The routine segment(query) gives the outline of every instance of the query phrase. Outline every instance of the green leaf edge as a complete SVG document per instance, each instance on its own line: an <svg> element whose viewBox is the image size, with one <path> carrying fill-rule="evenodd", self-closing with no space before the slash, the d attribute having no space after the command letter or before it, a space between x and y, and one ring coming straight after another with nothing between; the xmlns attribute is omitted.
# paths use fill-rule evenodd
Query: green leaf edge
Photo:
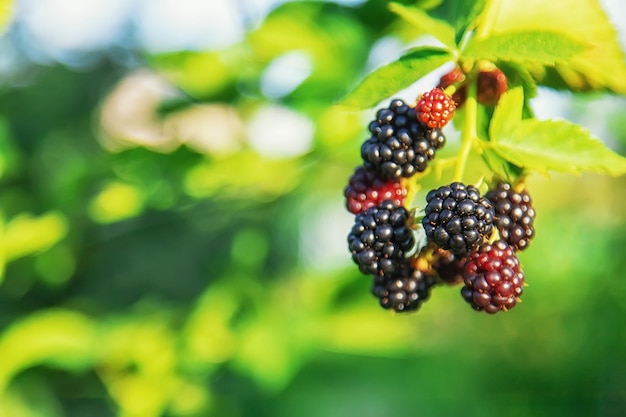
<svg viewBox="0 0 626 417"><path fill-rule="evenodd" d="M336 105L347 109L358 110L368 109L401 90L409 86L424 76L448 62L454 59L450 51L436 47L427 46L414 48L392 63L380 67L369 74L349 93ZM399 74L410 74L412 76L400 79L395 76Z"/></svg>

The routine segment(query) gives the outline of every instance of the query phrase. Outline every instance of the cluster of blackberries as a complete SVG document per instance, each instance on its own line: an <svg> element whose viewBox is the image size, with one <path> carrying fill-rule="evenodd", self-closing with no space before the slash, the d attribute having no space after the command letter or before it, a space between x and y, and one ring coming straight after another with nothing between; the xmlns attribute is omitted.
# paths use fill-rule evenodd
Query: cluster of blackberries
<svg viewBox="0 0 626 417"><path fill-rule="evenodd" d="M424 170L446 141L440 129L454 116L455 102L440 89L432 89L412 107L400 99L392 100L388 108L379 109L369 127L371 137L364 142L361 149L363 164L356 169L344 191L348 210L355 214L355 222L348 236L349 250L360 271L373 279L372 292L379 300L382 307L399 312L415 311L429 296L431 288L438 284L463 285L461 295L474 309L492 314L510 309L516 305L523 291L524 277L516 251L525 249L534 235L533 225L535 214L529 194L523 190L515 190L509 183L499 182L483 196L476 187L456 182L428 191L422 217L404 206L407 191L401 180ZM428 242L419 247L415 235L421 226Z"/></svg>

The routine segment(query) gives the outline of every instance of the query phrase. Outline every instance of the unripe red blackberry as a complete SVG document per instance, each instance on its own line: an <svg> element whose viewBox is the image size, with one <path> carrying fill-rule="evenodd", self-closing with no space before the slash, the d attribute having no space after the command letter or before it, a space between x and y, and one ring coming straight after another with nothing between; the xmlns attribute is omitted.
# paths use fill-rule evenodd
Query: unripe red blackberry
<svg viewBox="0 0 626 417"><path fill-rule="evenodd" d="M477 86L477 98L478 102L484 105L491 106L495 105L499 100L502 95L508 90L507 76L499 69L494 67L493 69L480 71L478 75Z"/></svg>
<svg viewBox="0 0 626 417"><path fill-rule="evenodd" d="M470 255L463 270L464 286L461 291L463 298L476 310L494 314L502 310L507 311L515 306L523 292L524 277L519 260L512 247L502 240L498 240L492 244L486 243L480 246L478 250Z"/></svg>
<svg viewBox="0 0 626 417"><path fill-rule="evenodd" d="M455 103L456 107L458 108L465 102L467 94L467 86L463 84L466 78L464 74L460 67L456 67L452 70L441 77L437 88L444 90L452 85L457 85L456 91L452 94L452 98Z"/></svg>
<svg viewBox="0 0 626 417"><path fill-rule="evenodd" d="M426 273L417 269L411 267L407 264L389 277L374 277L372 292L379 300L381 306L386 309L391 309L397 312L408 312L417 310L425 300L429 299L430 289L437 283L434 275Z"/></svg>
<svg viewBox="0 0 626 417"><path fill-rule="evenodd" d="M408 228L409 213L404 207L396 205L393 201L385 200L381 205L370 207L365 211L356 215L354 225L348 236L348 242L353 261L357 264L362 273L380 276L389 276L409 261L404 256L414 247L415 241L412 231Z"/></svg>
<svg viewBox="0 0 626 417"><path fill-rule="evenodd" d="M442 129L453 117L456 106L454 100L447 94L443 90L438 88L435 88L425 93L424 93L418 101L416 106L417 118L421 123L432 129Z"/></svg>
<svg viewBox="0 0 626 417"><path fill-rule="evenodd" d="M529 194L524 190L520 192L516 192L508 183L500 182L495 189L488 191L485 197L491 201L495 210L494 222L499 231L501 240L504 240L516 250L522 250L527 247L534 235L534 225L535 211L532 205L532 200Z"/></svg>
<svg viewBox="0 0 626 417"><path fill-rule="evenodd" d="M350 178L349 183L344 190L344 194L346 199L346 208L355 215L371 207L379 205L385 200L392 200L398 206L403 205L407 191L399 181L387 180L381 178L374 172L361 166L356 169Z"/></svg>
<svg viewBox="0 0 626 417"><path fill-rule="evenodd" d="M375 120L370 123L369 130L373 135L362 144L361 153L363 164L368 170L377 172L380 177L395 180L405 177L409 177L426 169L428 162L435 157L435 152L445 144L445 138L439 129L430 129L417 121L415 108L409 106L402 100L396 99L391 101L389 107L378 110Z"/></svg>
<svg viewBox="0 0 626 417"><path fill-rule="evenodd" d="M455 182L449 185L440 187L429 192L426 198L427 204L424 210L424 215L422 222L428 240L434 243L444 250L449 250L456 255L464 256L471 252L482 243L483 239L492 232L494 212L490 202L486 199L481 197L479 191L473 186Z"/></svg>
<svg viewBox="0 0 626 417"><path fill-rule="evenodd" d="M494 67L491 69L484 69L480 70L477 78L477 101L483 105L492 106L497 103L502 94L507 91L508 87L507 76L499 69ZM467 91L468 89L465 75L459 67L455 67L453 70L441 77L437 88L444 89L454 84L458 85L456 91L451 95L457 108L461 107L464 103L467 97Z"/></svg>

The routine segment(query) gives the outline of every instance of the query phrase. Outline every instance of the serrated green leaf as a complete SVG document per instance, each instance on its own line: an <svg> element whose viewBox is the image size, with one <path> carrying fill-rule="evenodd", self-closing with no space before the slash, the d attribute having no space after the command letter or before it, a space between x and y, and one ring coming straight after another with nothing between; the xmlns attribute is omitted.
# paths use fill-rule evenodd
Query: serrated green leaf
<svg viewBox="0 0 626 417"><path fill-rule="evenodd" d="M516 128L522 120L522 112L524 101L523 91L521 87L516 87L505 92L501 97L495 108L489 127L489 138L498 138L502 136L506 133Z"/></svg>
<svg viewBox="0 0 626 417"><path fill-rule="evenodd" d="M338 104L342 106L354 109L364 109L369 108L395 93L409 86L414 82L452 59L450 53L443 49L431 47L420 47L412 50L396 61L377 69L364 78L360 84Z"/></svg>
<svg viewBox="0 0 626 417"><path fill-rule="evenodd" d="M587 50L569 60L564 64L557 64L555 70L537 65L530 69L541 84L556 88L565 86L572 91L605 90L626 94L626 60L619 44L616 31L600 4L599 0L527 0L523 1L511 0L502 0L497 18L493 28L493 33L503 33L525 31L554 31L590 46Z"/></svg>
<svg viewBox="0 0 626 417"><path fill-rule="evenodd" d="M464 57L478 60L503 61L537 64L552 66L560 62L564 62L586 50L585 44L559 33L547 31L521 31L519 32L511 32L490 36L484 39L472 38L463 52Z"/></svg>
<svg viewBox="0 0 626 417"><path fill-rule="evenodd" d="M420 30L425 32L433 36L445 45L454 50L456 46L455 37L455 30L451 25L444 21L430 16L422 10L414 7L407 6L397 3L390 3L389 8L391 11L406 21Z"/></svg>
<svg viewBox="0 0 626 417"><path fill-rule="evenodd" d="M450 23L455 28L455 43L459 43L467 29L472 27L475 21L485 7L486 0L447 0L432 11L431 15L437 18Z"/></svg>
<svg viewBox="0 0 626 417"><path fill-rule="evenodd" d="M493 138L494 149L500 156L514 164L526 169L545 173L552 171L567 173L591 172L616 176L626 174L626 159L606 147L604 143L591 136L590 132L582 127L566 121L540 121L533 119L525 119L516 128L505 131L502 136Z"/></svg>

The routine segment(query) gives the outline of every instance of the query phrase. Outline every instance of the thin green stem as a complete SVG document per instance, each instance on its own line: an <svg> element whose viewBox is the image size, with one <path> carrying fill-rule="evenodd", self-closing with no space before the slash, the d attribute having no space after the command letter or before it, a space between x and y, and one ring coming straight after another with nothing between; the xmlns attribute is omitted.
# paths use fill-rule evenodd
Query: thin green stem
<svg viewBox="0 0 626 417"><path fill-rule="evenodd" d="M486 38L493 29L498 16L501 4L501 0L487 0L483 14L479 24L476 30L476 35L478 39L482 39Z"/></svg>
<svg viewBox="0 0 626 417"><path fill-rule="evenodd" d="M477 136L476 130L477 110L477 100L476 71L473 71L469 78L468 87L468 92L465 104L465 118L461 138L461 147L454 175L454 181L462 181L467 161L472 147Z"/></svg>

